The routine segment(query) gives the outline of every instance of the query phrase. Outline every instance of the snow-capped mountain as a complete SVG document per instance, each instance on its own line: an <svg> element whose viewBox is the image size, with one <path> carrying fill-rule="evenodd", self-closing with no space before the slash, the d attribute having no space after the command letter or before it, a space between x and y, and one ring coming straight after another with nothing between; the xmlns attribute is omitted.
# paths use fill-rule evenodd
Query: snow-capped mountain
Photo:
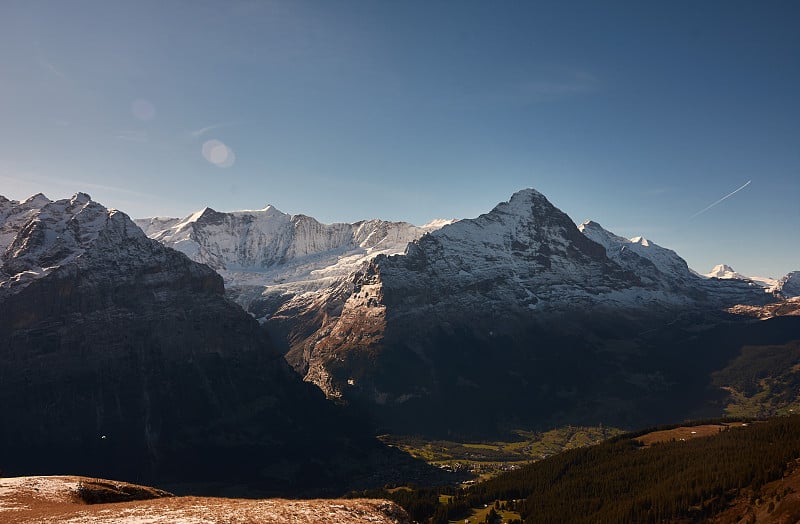
<svg viewBox="0 0 800 524"><path fill-rule="evenodd" d="M746 276L735 271L731 266L724 264L717 264L710 272L705 274L704 277L726 280L738 280L754 284L761 287L767 292L779 292L781 288L780 280L768 277L754 276Z"/></svg>
<svg viewBox="0 0 800 524"><path fill-rule="evenodd" d="M183 219L157 217L135 221L148 236L184 253L192 259L209 265L224 277L229 293L247 310L259 317L271 312L279 304L300 293L321 291L352 272L364 262L378 255L402 253L410 242L453 221L437 220L423 226L415 226L409 223L372 220L349 223L323 224L308 216L285 214L269 204L265 209L229 212L225 213L206 208Z"/></svg>
<svg viewBox="0 0 800 524"><path fill-rule="evenodd" d="M396 402L425 393L410 386L411 381L394 393L382 389L366 371L357 371L364 361L375 362L384 348L410 344L415 358L427 362L433 358L423 349L438 330L472 333L482 330L494 337L509 336L525 326L536 325L554 318L613 315L622 318L671 318L695 309L717 310L740 302L760 304L771 300L767 294L740 281L707 281L695 275L677 254L643 239L625 240L589 221L580 228L537 191L530 189L518 192L486 214L447 225L410 243L404 255L379 256L324 292L314 296L298 296L282 305L267 323L288 342L287 360L331 396L345 395L355 382L376 402ZM558 331L563 321L554 321L552 331ZM345 368L360 377L343 376ZM415 373L426 375L421 366Z"/></svg>
<svg viewBox="0 0 800 524"><path fill-rule="evenodd" d="M529 188L514 194L509 201L499 204L490 212L473 219L465 219L442 228L410 244L403 256L376 258L375 263L386 286L390 286L395 296L403 297L403 301L422 300L438 307L450 307L452 301L475 299L486 307L519 307L530 310L549 309L563 303L594 302L596 296L625 300L628 291L643 287L637 274L630 273L608 258L603 247L584 236L567 215L551 205L541 193Z"/></svg>
<svg viewBox="0 0 800 524"><path fill-rule="evenodd" d="M360 423L342 422L342 415L311 385L303 383L272 345L270 338L257 321L224 296L223 279L210 268L147 237L123 212L107 209L81 192L69 199L51 201L40 194L21 202L0 198L0 396L4 422L0 426L0 463L5 473L81 471L96 476L197 480L270 476L269 467L282 462L277 488L290 482L292 473L282 464L295 461L299 472L306 461L335 475L327 480L296 478L300 482L332 482L342 464L363 465L363 453L354 458L349 449L375 450L374 440Z"/></svg>
<svg viewBox="0 0 800 524"><path fill-rule="evenodd" d="M100 255L114 259L116 266L137 263L132 257L140 254L131 252L151 243L124 213L114 210L110 210L95 202L86 193L78 193L70 199L51 201L40 193L22 202L3 199L0 203L0 251L2 255L2 265L0 269L0 296L18 292L35 280L71 265L84 268ZM213 277L203 267L191 268L199 273L205 272L207 278ZM159 248L152 253L162 253L163 249ZM163 262L163 257L152 263Z"/></svg>
<svg viewBox="0 0 800 524"><path fill-rule="evenodd" d="M733 268L725 264L718 264L708 273L704 275L709 278L734 279L745 279L748 278L736 272Z"/></svg>

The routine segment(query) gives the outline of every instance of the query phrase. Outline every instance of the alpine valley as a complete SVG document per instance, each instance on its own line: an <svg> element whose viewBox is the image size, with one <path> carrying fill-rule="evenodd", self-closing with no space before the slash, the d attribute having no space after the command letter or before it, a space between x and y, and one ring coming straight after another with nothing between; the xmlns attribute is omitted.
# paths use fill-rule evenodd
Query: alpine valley
<svg viewBox="0 0 800 524"><path fill-rule="evenodd" d="M288 215L273 208L225 213L206 208L187 217L133 220L80 194L54 202L40 194L21 202L0 198L0 406L0 466L5 474L106 476L217 493L236 484L256 493L343 493L349 489L407 482L440 483L443 473L374 438L379 433L465 440L507 436L517 429L544 430L572 425L631 428L727 414L764 416L800 409L797 391L800 330L798 272L779 279L748 278L723 265L704 276L690 269L680 255L643 238L623 239L592 221L577 225L536 190L524 189L479 218L435 221L423 226L378 220L326 225L304 215Z"/></svg>

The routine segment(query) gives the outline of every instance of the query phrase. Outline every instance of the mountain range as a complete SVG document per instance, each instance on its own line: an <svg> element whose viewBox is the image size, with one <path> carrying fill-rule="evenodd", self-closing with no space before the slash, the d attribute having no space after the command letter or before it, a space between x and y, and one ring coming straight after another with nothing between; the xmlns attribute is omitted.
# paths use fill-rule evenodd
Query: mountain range
<svg viewBox="0 0 800 524"><path fill-rule="evenodd" d="M632 427L722 413L728 393L711 376L738 357L746 344L779 345L800 338L800 317L789 315L797 289L797 271L770 285L724 272L707 277L692 271L677 253L640 237L626 240L591 221L578 225L534 189L525 189L476 219L439 220L424 226L376 220L327 225L305 215L288 215L273 208L225 213L206 208L185 218L155 218L132 221L121 211L107 209L83 194L54 202L39 194L22 202L0 199L0 395L7 423L0 429L1 467L35 475L63 465L62 472L112 475L120 467L128 478L248 477L265 484L314 479L327 486L348 474L342 463L366 473L375 460L386 464L390 456L371 439L373 430L434 435L487 436L519 427L542 428L575 423ZM196 456L208 457L199 472Z"/></svg>
<svg viewBox="0 0 800 524"><path fill-rule="evenodd" d="M322 224L310 216L285 214L269 204L263 210L219 212L207 207L184 218L155 217L135 220L148 236L184 253L195 261L207 264L223 276L228 295L257 318L264 320L275 313L284 304L299 295L326 291L356 272L366 263L381 255L405 254L407 246L416 242L424 235L448 226L446 236L450 236L463 225L454 226L456 220L438 219L422 226L376 219L347 223ZM603 247L612 263L636 274L646 288L704 287L700 276L758 285L777 296L783 292L783 283L791 274L780 280L763 277L748 277L735 272L728 265L720 264L704 276L689 268L679 255L642 237L627 239L604 229L595 221L586 221L577 228L583 235ZM686 298L674 293L658 300L681 301ZM786 298L798 295L791 282L785 292ZM511 198L517 200L536 190L524 190ZM479 249L492 249L490 241ZM717 292L724 293L725 286L716 286ZM500 212L496 210L489 214L492 218ZM514 233L497 231L500 236ZM571 231L574 223L566 227ZM726 289L736 288L734 283Z"/></svg>
<svg viewBox="0 0 800 524"><path fill-rule="evenodd" d="M402 253L408 243L452 221L436 220L421 227L403 222L389 222L376 219L351 223L322 224L310 216L285 214L268 204L264 209L221 213L207 207L183 219L159 217L135 220L147 235L214 269L224 277L229 295L255 316L262 317L270 313L282 303L296 295L325 288L351 273L364 262L378 255Z"/></svg>
<svg viewBox="0 0 800 524"><path fill-rule="evenodd" d="M613 420L621 424L654 423L644 415L662 402L678 416L711 409L707 375L737 351L737 337L759 337L770 330L724 311L743 303L756 308L793 296L793 275L770 283L733 274L699 275L679 255L644 238L623 239L590 220L578 226L537 191L526 188L479 218L437 222L418 229L406 224L371 221L325 226L303 215L284 215L271 207L255 212L216 213L207 209L184 219L149 219L137 221L150 235L198 260L212 260L225 277L229 295L260 320L293 368L332 398L363 406L392 431L470 432L476 429L466 412L479 405L512 404L508 409L492 409L485 427L497 428L525 424ZM668 346L677 343L707 359L698 376L680 371L688 354ZM680 407L669 399L693 390L692 398Z"/></svg>

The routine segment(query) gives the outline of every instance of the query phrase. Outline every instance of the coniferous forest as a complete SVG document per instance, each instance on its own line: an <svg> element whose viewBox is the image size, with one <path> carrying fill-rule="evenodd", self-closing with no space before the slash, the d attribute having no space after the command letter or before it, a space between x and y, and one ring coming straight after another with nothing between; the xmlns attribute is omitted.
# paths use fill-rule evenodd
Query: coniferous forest
<svg viewBox="0 0 800 524"><path fill-rule="evenodd" d="M745 489L757 494L764 484L781 478L796 467L800 454L800 415L733 425L713 436L686 440L675 439L646 446L636 438L650 431L643 431L614 438L594 446L567 451L463 490L433 489L363 492L357 495L391 498L406 508L412 518L419 522L442 523L469 515L469 509L494 504L518 512L525 523L622 523L655 523L679 519L701 521L722 511Z"/></svg>

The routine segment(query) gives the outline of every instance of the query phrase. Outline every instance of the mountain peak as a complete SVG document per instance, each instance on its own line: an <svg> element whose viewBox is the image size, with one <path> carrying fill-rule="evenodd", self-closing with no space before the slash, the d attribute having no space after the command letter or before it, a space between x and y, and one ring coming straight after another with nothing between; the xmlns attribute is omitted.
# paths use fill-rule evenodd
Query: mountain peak
<svg viewBox="0 0 800 524"><path fill-rule="evenodd" d="M549 207L553 207L544 195L532 188L528 188L515 192L508 201L498 204L493 211L499 210L511 214L528 215L532 212L530 206L534 205L544 203Z"/></svg>
<svg viewBox="0 0 800 524"><path fill-rule="evenodd" d="M282 211L272 204L267 204L266 207L259 211L268 216L288 216L288 214Z"/></svg>
<svg viewBox="0 0 800 524"><path fill-rule="evenodd" d="M546 198L543 194L536 190L532 188L525 188L516 192L511 196L510 201L514 201L520 199L530 200L534 198Z"/></svg>
<svg viewBox="0 0 800 524"><path fill-rule="evenodd" d="M736 278L737 273L735 271L732 267L726 264L717 264L710 272L705 275L709 277L724 278Z"/></svg>
<svg viewBox="0 0 800 524"><path fill-rule="evenodd" d="M184 222L196 222L202 219L206 218L206 219L217 214L215 210L207 206L202 209L194 213L187 218Z"/></svg>
<svg viewBox="0 0 800 524"><path fill-rule="evenodd" d="M40 192L28 198L20 204L27 207L42 207L52 202L44 194Z"/></svg>
<svg viewBox="0 0 800 524"><path fill-rule="evenodd" d="M451 240L483 244L487 242L497 244L511 242L511 238L521 235L526 236L544 234L543 225L554 229L547 234L561 235L554 230L558 229L568 236L574 231L575 235L580 235L571 219L548 201L546 197L534 189L528 188L514 193L509 200L498 204L490 211L475 218L463 219L433 232L434 236ZM536 245L543 239L538 239Z"/></svg>
<svg viewBox="0 0 800 524"><path fill-rule="evenodd" d="M588 219L578 226L578 229L583 232L586 228L587 229L598 231L606 231L599 223Z"/></svg>
<svg viewBox="0 0 800 524"><path fill-rule="evenodd" d="M83 192L79 192L74 194L70 200L70 205L84 205L91 202L91 196L88 194Z"/></svg>

